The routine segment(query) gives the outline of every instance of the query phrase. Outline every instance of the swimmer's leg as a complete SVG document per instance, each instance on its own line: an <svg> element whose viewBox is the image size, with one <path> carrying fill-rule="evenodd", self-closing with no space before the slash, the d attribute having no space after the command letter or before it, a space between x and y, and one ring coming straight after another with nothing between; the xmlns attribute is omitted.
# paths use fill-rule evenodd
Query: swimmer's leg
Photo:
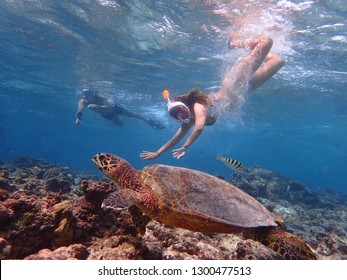
<svg viewBox="0 0 347 280"><path fill-rule="evenodd" d="M250 82L250 87L249 91L253 91L264 83L282 68L285 62L283 58L275 54L271 53L269 53L266 57L263 64L261 65L253 75Z"/></svg>
<svg viewBox="0 0 347 280"><path fill-rule="evenodd" d="M143 120L144 121L152 127L156 129L161 129L165 128L165 126L157 121L153 120L154 119L149 119L144 117L139 114L135 113L125 109L124 108L122 114L128 117L139 119Z"/></svg>
<svg viewBox="0 0 347 280"><path fill-rule="evenodd" d="M241 41L229 42L229 48L241 47L242 48L247 47L251 49L250 53L236 64L231 69L225 76L222 81L222 86L220 90L213 94L213 99L224 103L228 103L228 111L241 105L245 94L253 90L262 84L279 70L283 64L283 60L275 59L274 55L269 55L269 52L272 46L273 42L271 38L267 36L260 36L252 39ZM262 62L265 62L262 69L261 67Z"/></svg>
<svg viewBox="0 0 347 280"><path fill-rule="evenodd" d="M151 126L152 128L157 129L162 129L166 128L166 126L159 122L155 120L151 119L145 119L145 122Z"/></svg>
<svg viewBox="0 0 347 280"><path fill-rule="evenodd" d="M122 120L116 115L111 118L107 118L110 120L116 125L122 127L124 124Z"/></svg>

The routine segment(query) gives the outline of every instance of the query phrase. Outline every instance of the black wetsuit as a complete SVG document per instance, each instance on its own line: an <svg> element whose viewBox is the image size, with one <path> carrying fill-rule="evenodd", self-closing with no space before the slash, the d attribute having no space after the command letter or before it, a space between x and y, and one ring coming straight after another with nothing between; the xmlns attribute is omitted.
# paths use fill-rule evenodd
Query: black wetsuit
<svg viewBox="0 0 347 280"><path fill-rule="evenodd" d="M114 103L113 104L113 108L112 112L106 115L103 115L103 117L108 119L111 120L115 117L115 116L124 114L125 110L125 108L118 104Z"/></svg>

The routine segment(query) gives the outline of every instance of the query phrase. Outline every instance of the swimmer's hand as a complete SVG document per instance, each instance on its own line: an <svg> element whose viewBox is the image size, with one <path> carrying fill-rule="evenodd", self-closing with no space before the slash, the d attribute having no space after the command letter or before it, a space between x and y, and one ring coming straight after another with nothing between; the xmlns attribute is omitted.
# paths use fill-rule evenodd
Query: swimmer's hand
<svg viewBox="0 0 347 280"><path fill-rule="evenodd" d="M87 107L92 110L98 110L101 106L94 104L89 104Z"/></svg>
<svg viewBox="0 0 347 280"><path fill-rule="evenodd" d="M76 115L75 124L78 125L80 124L82 115L82 112L77 112Z"/></svg>
<svg viewBox="0 0 347 280"><path fill-rule="evenodd" d="M142 151L140 154L140 158L143 160L152 160L158 157L159 155L160 154L156 152Z"/></svg>
<svg viewBox="0 0 347 280"><path fill-rule="evenodd" d="M175 149L171 152L173 152L173 157L178 159L186 154L186 148L182 147L178 149Z"/></svg>

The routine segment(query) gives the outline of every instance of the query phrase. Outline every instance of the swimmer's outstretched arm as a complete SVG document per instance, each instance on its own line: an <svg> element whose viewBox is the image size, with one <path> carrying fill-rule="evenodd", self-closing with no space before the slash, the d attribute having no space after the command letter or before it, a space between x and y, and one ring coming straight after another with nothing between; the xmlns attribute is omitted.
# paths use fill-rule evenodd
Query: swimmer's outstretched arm
<svg viewBox="0 0 347 280"><path fill-rule="evenodd" d="M194 128L189 136L181 148L175 149L173 151L173 157L178 159L183 156L184 156L188 147L193 144L193 143L201 134L204 128L206 120L206 112L205 108L202 104L196 103L194 105L194 111L195 117ZM182 124L176 134L165 144L158 150L154 152L143 151L139 156L143 159L155 159L160 155L176 145L188 132L193 125L193 123L191 122L186 124Z"/></svg>
<svg viewBox="0 0 347 280"><path fill-rule="evenodd" d="M150 160L154 159L158 157L162 154L176 145L188 132L192 125L193 124L183 124L172 138L160 148L155 152L145 151L141 152L140 154L140 158L144 160Z"/></svg>
<svg viewBox="0 0 347 280"><path fill-rule="evenodd" d="M186 151L187 148L193 144L198 138L201 134L203 131L205 125L206 119L206 111L205 107L201 104L197 103L194 104L194 109L195 119L194 128L189 136L181 148L175 149L173 151L173 157L178 159L183 156L185 155Z"/></svg>
<svg viewBox="0 0 347 280"><path fill-rule="evenodd" d="M80 124L81 119L83 112L85 108L89 103L85 98L81 98L79 101L78 105L78 109L77 110L75 122L76 124Z"/></svg>

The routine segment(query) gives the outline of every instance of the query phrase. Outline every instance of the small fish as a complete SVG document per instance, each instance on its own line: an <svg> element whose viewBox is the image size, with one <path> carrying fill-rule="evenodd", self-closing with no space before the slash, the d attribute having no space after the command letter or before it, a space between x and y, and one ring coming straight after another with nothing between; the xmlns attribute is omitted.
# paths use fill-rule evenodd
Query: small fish
<svg viewBox="0 0 347 280"><path fill-rule="evenodd" d="M235 170L236 171L243 173L249 173L250 171L240 162L234 159L222 157L223 156L218 155L217 158L217 160L219 160L229 167Z"/></svg>

